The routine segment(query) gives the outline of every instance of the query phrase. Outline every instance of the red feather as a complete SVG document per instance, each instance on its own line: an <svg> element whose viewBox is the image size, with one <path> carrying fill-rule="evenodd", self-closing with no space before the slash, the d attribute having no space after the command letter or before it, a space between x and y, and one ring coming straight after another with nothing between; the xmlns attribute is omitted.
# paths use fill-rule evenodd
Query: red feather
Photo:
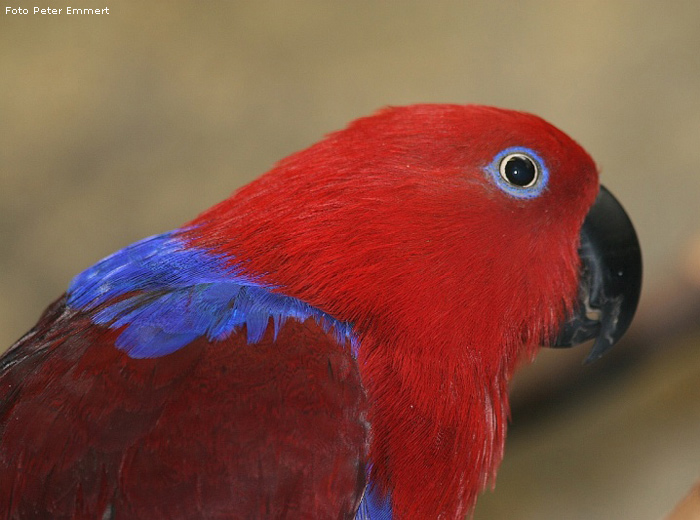
<svg viewBox="0 0 700 520"><path fill-rule="evenodd" d="M88 317L55 304L32 331L2 361L0 414L0 504L10 504L7 519L49 510L52 518L94 518L106 509L115 518L338 518L352 518L364 486L365 464L372 463L370 478L381 490L390 490L394 519L457 518L472 509L477 494L493 478L502 456L508 408L506 385L520 359L531 357L571 308L577 294L579 228L599 189L596 168L584 150L561 132L535 116L492 108L449 105L421 105L383 110L282 161L267 174L195 219L186 237L191 245L221 254L246 273L353 326L360 343L358 360L313 322L288 321L274 342L270 327L261 343L248 347L242 331L216 344L200 339L168 356L135 361L113 347L117 332L94 325ZM514 146L534 148L548 164L549 182L539 197L525 201L502 192L484 170L503 149Z"/></svg>
<svg viewBox="0 0 700 520"><path fill-rule="evenodd" d="M165 518L247 519L261 518L353 518L363 490L367 431L365 398L354 359L310 319L303 323L289 321L274 340L271 326L261 342L247 346L244 332L212 345L202 339L164 358L134 360L112 346L116 332L92 325L88 317L66 311L63 299L51 306L37 325L8 355L0 383L4 398L0 405L2 428L0 459L0 501L2 518L104 519Z"/></svg>
<svg viewBox="0 0 700 520"><path fill-rule="evenodd" d="M480 106L419 105L389 109L359 120L308 149L287 158L266 174L193 221L192 242L250 262L244 266L252 273L264 273L263 279L342 320L354 323L360 339L360 370L370 401L372 480L391 492L396 518L459 517L471 508L479 491L493 478L502 456L508 407L506 386L518 360L532 355L558 325L576 298L579 261L577 250L580 226L598 191L597 169L585 150L556 128L533 115ZM484 168L499 151L515 145L534 148L546 159L551 174L548 189L537 200L514 199L486 180Z"/></svg>

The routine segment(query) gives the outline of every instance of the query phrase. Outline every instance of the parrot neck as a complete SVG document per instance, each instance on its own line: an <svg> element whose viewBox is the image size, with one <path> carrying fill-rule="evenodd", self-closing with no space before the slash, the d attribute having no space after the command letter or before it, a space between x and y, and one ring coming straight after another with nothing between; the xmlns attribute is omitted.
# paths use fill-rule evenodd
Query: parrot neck
<svg viewBox="0 0 700 520"><path fill-rule="evenodd" d="M446 280L426 287L423 265L388 283L372 269L370 261L351 257L359 252L347 249L346 256L330 262L285 243L283 239L265 242L262 233L256 234L239 227L232 235L244 235L242 241L219 240L217 252L241 261L241 268L264 283L277 287L275 291L304 302L338 320L350 324L359 344L358 361L360 373L370 404L369 418L372 434L370 450L370 483L383 496L389 495L395 518L457 518L471 511L478 494L491 481L502 458L508 412L507 383L523 345L522 338L504 338L503 321L479 319L485 311L479 299L464 289L470 285L464 280ZM208 230L200 235L192 235L193 244L211 249L213 232ZM366 266L361 271L353 270L352 263ZM463 315L476 317L470 322L464 323ZM455 306L465 311L461 314L450 311ZM299 273L313 273L313 277L301 277Z"/></svg>
<svg viewBox="0 0 700 520"><path fill-rule="evenodd" d="M558 235L550 241L532 243L532 233L503 233L508 212L495 212L491 200L480 195L478 182L463 183L450 176L406 170L405 162L386 165L364 160L351 173L341 150L325 142L290 159L193 220L185 237L191 245L235 261L243 273L348 325L359 341L358 366L370 404L372 484L390 497L396 518L456 518L471 511L478 493L491 481L502 458L508 412L507 384L518 360L530 356L567 310L560 294L576 294L577 281L576 244L560 253L571 262L530 262L527 270L540 270L541 276L523 278L513 267L514 258L543 258L560 248ZM494 247L494 239L510 238Z"/></svg>
<svg viewBox="0 0 700 520"><path fill-rule="evenodd" d="M385 334L371 334L362 335L359 360L362 376L370 402L370 421L373 437L370 453L372 467L370 477L371 486L378 489L380 497L389 494L395 518L462 518L471 511L478 495L494 477L503 455L507 419L509 413L507 383L514 368L515 358L506 356L502 363L495 363L478 355L465 344L453 345L433 343L428 346L415 344L416 333L395 337L391 349L383 347ZM469 352L469 355L453 355L457 352ZM413 352L405 357L395 353ZM436 357L434 351L443 352Z"/></svg>

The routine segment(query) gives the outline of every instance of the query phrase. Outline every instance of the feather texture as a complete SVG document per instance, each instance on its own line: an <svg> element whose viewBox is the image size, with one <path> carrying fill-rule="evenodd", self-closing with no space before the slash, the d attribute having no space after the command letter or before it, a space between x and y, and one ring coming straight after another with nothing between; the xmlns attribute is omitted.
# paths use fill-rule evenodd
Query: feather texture
<svg viewBox="0 0 700 520"><path fill-rule="evenodd" d="M5 356L0 385L3 394L0 403L0 518L107 519L182 519L353 518L363 490L367 444L366 404L357 368L346 345L339 346L334 335L327 333L312 320L288 320L276 336L271 325L256 345L249 345L243 330L215 343L200 337L171 355L148 359L134 359L113 346L119 331L94 325L89 315L67 308L62 298L47 311L36 327Z"/></svg>
<svg viewBox="0 0 700 520"><path fill-rule="evenodd" d="M383 110L282 161L266 174L177 230L148 238L114 254L77 276L66 293L0 361L0 518L207 519L319 518L397 520L461 518L472 509L478 493L493 479L503 454L508 407L507 384L518 363L532 357L570 311L578 295L578 230L599 189L596 167L581 147L545 121L527 114L479 106L417 105ZM511 150L532 150L548 177L532 196L516 197L500 185L499 158Z"/></svg>
<svg viewBox="0 0 700 520"><path fill-rule="evenodd" d="M175 231L150 237L133 244L99 262L76 277L68 290L67 303L69 307L92 312L92 322L114 329L122 329L115 342L116 346L135 358L155 357L169 354L202 336L211 341L219 341L227 338L236 330L246 326L248 343L258 343L272 318L276 335L288 318L304 321L312 317L327 330L334 329L339 343L350 339L356 352L356 340L348 323L343 323L297 299L272 292L273 287L257 283L219 255L188 247Z"/></svg>

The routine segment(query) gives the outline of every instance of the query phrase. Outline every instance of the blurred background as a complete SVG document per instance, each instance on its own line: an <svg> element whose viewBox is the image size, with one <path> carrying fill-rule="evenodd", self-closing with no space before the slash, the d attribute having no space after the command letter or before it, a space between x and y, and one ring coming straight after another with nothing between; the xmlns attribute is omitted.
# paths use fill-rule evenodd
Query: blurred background
<svg viewBox="0 0 700 520"><path fill-rule="evenodd" d="M700 77L700 3L694 1L656 2L607 1L395 2L252 2L196 1L75 0L72 7L110 8L110 15L0 15L0 344L4 349L31 327L47 304L63 292L73 276L102 257L142 237L176 227L268 169L276 161L354 119L387 105L433 102L490 104L537 113L569 133L591 153L601 168L602 180L625 205L636 225L644 253L645 282L639 316L621 347L598 363L583 367L586 348L544 352L513 384L513 422L496 489L481 496L475 519L661 519L700 476Z"/></svg>

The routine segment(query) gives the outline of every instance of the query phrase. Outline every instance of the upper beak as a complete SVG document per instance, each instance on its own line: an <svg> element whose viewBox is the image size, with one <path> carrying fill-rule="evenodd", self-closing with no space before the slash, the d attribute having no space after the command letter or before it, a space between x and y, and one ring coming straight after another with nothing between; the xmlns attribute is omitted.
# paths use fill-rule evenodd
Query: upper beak
<svg viewBox="0 0 700 520"><path fill-rule="evenodd" d="M552 346L557 347L570 347L589 340L595 339L593 347L586 359L586 363L597 360L620 339L629 327L637 307L641 289L642 267L641 251L633 225L621 205L605 187L601 186L600 191L583 224L580 236L580 249L581 267L578 302L573 315L565 322Z"/></svg>

